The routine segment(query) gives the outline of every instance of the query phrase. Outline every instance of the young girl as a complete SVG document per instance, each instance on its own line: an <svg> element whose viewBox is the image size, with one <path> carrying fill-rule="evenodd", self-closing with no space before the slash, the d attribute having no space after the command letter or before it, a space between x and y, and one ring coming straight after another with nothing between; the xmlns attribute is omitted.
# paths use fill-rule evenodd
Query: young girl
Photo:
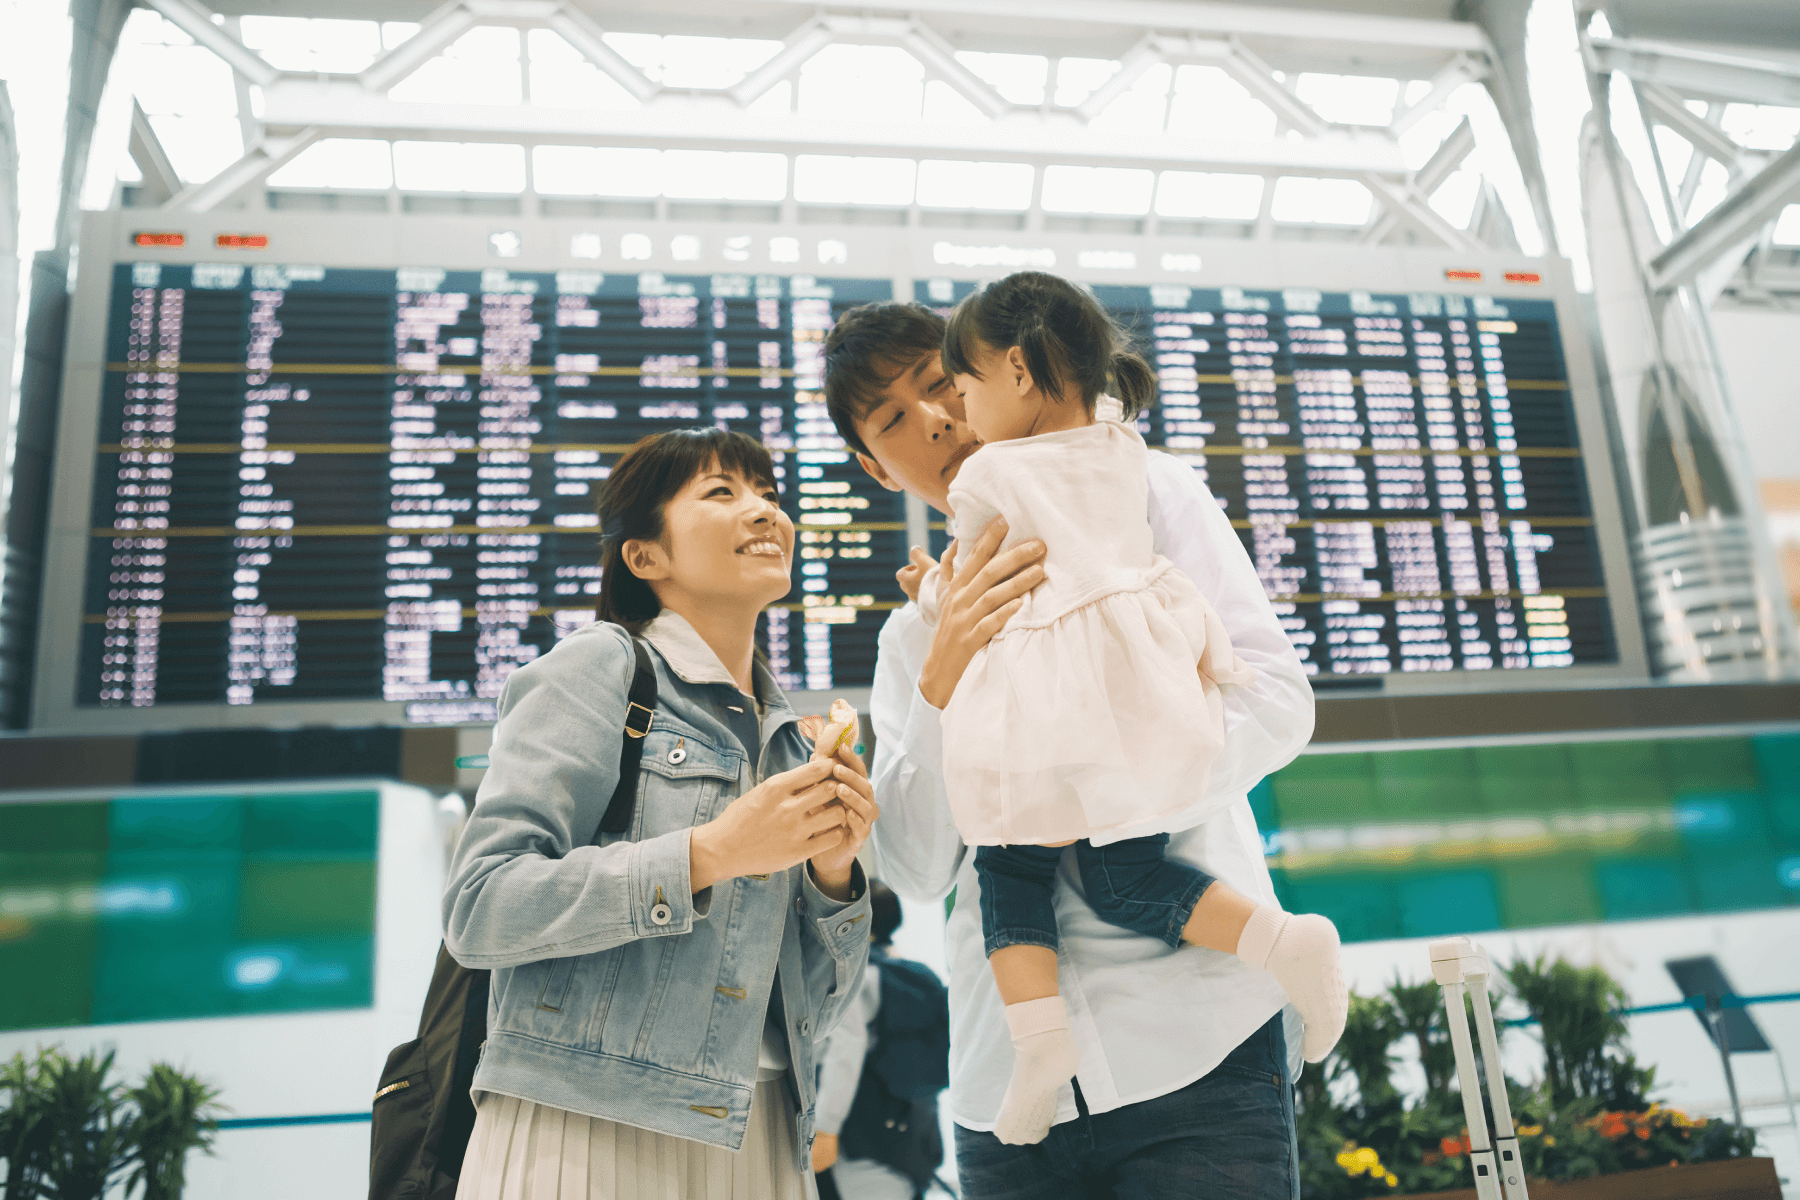
<svg viewBox="0 0 1800 1200"><path fill-rule="evenodd" d="M1015 1047L1014 1069L994 1132L1003 1143L1042 1141L1055 1115L1057 1091L1075 1074L1078 1057L1058 988L1053 883L1063 848L1074 842L1087 901L1109 923L1179 945L1234 946L1238 957L1275 975L1306 1022L1304 1057L1319 1062L1342 1033L1347 1003L1335 927L1322 916L1295 916L1255 903L1197 869L1163 858L1169 831L1193 827L1223 808L1228 798L1205 802L1205 778L1225 736L1220 688L1250 681L1214 610L1186 576L1154 551L1147 515L1146 446L1127 418L1155 396L1155 375L1092 296L1057 276L1021 271L965 299L951 316L942 357L983 447L963 464L948 496L959 531L974 536L998 515L1008 521L1007 547L1036 538L1046 544L1045 578L965 671L944 712L944 778L959 834L976 849L984 939ZM927 622L935 622L939 576L936 567L921 581L919 601ZM1102 393L1110 383L1124 405Z"/></svg>

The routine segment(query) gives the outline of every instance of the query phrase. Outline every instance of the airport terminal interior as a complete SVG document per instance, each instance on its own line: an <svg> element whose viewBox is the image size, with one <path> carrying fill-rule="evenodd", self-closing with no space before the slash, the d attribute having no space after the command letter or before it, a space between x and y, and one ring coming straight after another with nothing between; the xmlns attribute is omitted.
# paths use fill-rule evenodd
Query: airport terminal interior
<svg viewBox="0 0 1800 1200"><path fill-rule="evenodd" d="M1481 1074L1511 1079L1524 1161L1566 1196L1800 1196L1800 309L1800 5L1765 0L0 0L0 1057L111 1052L123 1084L166 1062L217 1090L206 1147L187 1154L185 1195L203 1200L309 1200L367 1195L374 1091L390 1049L414 1037L440 941L446 867L485 778L503 684L598 614L602 491L618 458L643 437L702 425L748 433L768 449L795 538L791 591L758 618L757 644L796 713L856 705L859 753L879 759L871 692L910 546L945 552L946 514L870 476L825 409L826 336L857 305L907 300L945 315L992 281L1029 269L1074 280L1113 315L1155 369L1157 397L1135 429L1210 491L1240 542L1314 693L1311 742L1247 793L1275 898L1336 923L1352 1000L1350 1034L1298 1083L1299 1195L1321 1199L1497 1188L1468 1139L1438 942L1463 936L1486 950L1499 1042ZM1740 1171L1743 1190L1596 1191L1547 1131L1553 1118L1620 1161L1667 1136L1684 1173ZM1549 987L1579 977L1608 1030L1590 1061L1655 1069L1630 1099L1556 1093L1571 1052ZM948 977L951 897L905 895L894 951ZM1420 1148L1369 1115L1379 1104L1435 1127ZM0 1078L0 1105L25 1105L19 1074ZM959 1187L952 1152L930 1194Z"/></svg>

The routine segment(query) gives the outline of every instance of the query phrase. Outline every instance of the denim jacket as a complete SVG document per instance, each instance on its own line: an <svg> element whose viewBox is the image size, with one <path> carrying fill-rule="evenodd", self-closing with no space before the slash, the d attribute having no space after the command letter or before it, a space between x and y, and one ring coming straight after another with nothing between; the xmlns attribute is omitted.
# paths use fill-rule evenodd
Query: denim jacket
<svg viewBox="0 0 1800 1200"><path fill-rule="evenodd" d="M804 863L777 874L732 878L690 895L689 832L764 778L806 763L812 749L771 675L758 663L755 686L766 707L754 759L729 731L724 710L749 703L686 620L665 610L644 632L658 679L657 709L643 743L634 817L627 833L594 835L616 784L624 714L635 661L628 635L616 625L596 623L580 630L510 676L502 694L487 773L451 865L443 906L447 948L464 966L492 969L489 1029L473 1088L736 1150L743 1143L767 1013L777 1012L785 1024L798 1122L797 1162L804 1163L813 1138L816 1053L861 978L869 948L867 885L856 867L851 902L838 903L817 890Z"/></svg>

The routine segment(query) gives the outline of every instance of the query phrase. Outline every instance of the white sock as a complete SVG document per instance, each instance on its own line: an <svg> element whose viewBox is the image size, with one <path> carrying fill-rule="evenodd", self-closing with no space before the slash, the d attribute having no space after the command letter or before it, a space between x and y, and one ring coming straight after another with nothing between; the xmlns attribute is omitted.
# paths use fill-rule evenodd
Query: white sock
<svg viewBox="0 0 1800 1200"><path fill-rule="evenodd" d="M1052 996L1005 1006L1004 1011L1011 1032L1015 1053L1012 1076L993 1132L1002 1143L1017 1145L1036 1144L1046 1137L1056 1116L1059 1089L1075 1075L1079 1059L1061 996Z"/></svg>
<svg viewBox="0 0 1800 1200"><path fill-rule="evenodd" d="M1259 905L1243 928L1236 954L1250 965L1273 972L1304 1021L1303 1058L1308 1062L1321 1062L1343 1034L1347 1012L1347 991L1340 965L1340 939L1334 925L1327 918L1314 914L1290 915L1274 907Z"/></svg>

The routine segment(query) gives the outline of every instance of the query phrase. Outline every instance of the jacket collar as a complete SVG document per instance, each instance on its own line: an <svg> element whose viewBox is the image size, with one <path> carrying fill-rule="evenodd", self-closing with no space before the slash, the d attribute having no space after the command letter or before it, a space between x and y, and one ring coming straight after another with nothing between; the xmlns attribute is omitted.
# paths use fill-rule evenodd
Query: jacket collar
<svg viewBox="0 0 1800 1200"><path fill-rule="evenodd" d="M666 608L642 629L641 636L655 648L671 671L684 682L696 685L723 685L742 695L735 680L711 648L683 616ZM755 697L771 711L788 709L785 698L765 664L758 657L752 668Z"/></svg>

